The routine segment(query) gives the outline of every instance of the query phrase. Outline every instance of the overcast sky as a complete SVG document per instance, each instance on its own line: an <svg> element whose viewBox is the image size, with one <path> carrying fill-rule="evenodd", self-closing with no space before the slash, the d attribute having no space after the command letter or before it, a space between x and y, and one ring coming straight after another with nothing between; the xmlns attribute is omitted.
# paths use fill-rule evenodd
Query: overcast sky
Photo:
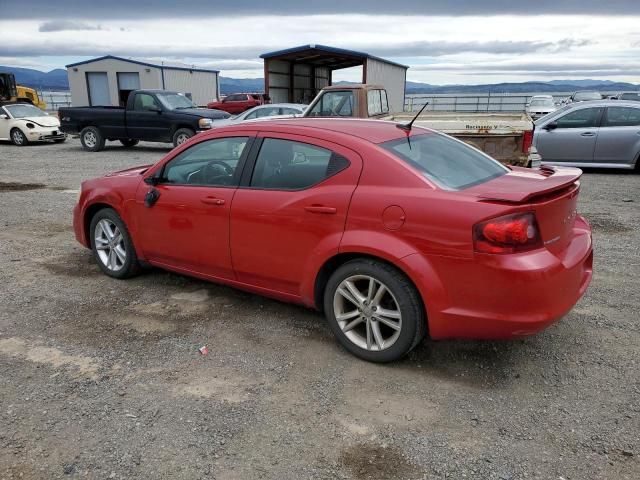
<svg viewBox="0 0 640 480"><path fill-rule="evenodd" d="M109 1L105 2L78 1L0 0L0 64L50 70L73 62L107 54L146 59L176 61L219 69L224 76L239 78L263 76L260 53L312 43L363 51L409 65L408 80L437 84L464 84L514 81L593 78L640 83L640 0L539 0L528 2L508 0L384 0L260 1L238 0ZM360 73L351 69L334 75L334 79L356 80Z"/></svg>

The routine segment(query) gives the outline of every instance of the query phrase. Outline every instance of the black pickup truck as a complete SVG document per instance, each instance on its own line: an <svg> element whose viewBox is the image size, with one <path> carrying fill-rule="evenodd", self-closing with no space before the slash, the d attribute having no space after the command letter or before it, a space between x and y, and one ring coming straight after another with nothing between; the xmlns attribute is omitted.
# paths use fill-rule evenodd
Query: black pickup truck
<svg viewBox="0 0 640 480"><path fill-rule="evenodd" d="M216 120L229 118L230 114L223 111L196 107L186 96L177 92L162 90L135 90L130 93L125 108L110 106L86 107L61 107L58 112L62 131L69 134L79 134L83 147L90 151L98 151L104 148L106 140L118 140L126 147L134 146L141 140L146 141L172 143L176 146L186 141L198 132L210 129Z"/></svg>

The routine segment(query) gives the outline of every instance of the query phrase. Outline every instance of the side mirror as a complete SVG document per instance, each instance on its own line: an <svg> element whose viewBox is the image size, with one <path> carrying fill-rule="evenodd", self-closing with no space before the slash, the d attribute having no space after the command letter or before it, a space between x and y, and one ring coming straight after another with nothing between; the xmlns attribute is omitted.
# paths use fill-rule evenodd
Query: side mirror
<svg viewBox="0 0 640 480"><path fill-rule="evenodd" d="M555 129L559 126L558 125L555 121L549 123L543 127L545 130L550 131Z"/></svg>
<svg viewBox="0 0 640 480"><path fill-rule="evenodd" d="M156 174L153 175L145 178L144 177L144 182L149 185L155 186L156 185L160 182L160 177Z"/></svg>
<svg viewBox="0 0 640 480"><path fill-rule="evenodd" d="M528 108L530 107L530 103L526 103L525 107Z"/></svg>
<svg viewBox="0 0 640 480"><path fill-rule="evenodd" d="M8 120L9 119L8 115L4 114L0 114L0 119Z"/></svg>

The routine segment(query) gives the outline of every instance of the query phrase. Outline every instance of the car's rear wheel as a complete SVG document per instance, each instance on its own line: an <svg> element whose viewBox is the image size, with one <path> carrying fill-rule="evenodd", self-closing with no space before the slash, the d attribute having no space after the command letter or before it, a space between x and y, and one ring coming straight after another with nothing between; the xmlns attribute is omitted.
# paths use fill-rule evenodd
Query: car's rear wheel
<svg viewBox="0 0 640 480"><path fill-rule="evenodd" d="M97 127L90 126L84 128L80 133L80 138L82 145L86 150L90 151L95 152L99 151L103 149L105 145L105 139L100 131Z"/></svg>
<svg viewBox="0 0 640 480"><path fill-rule="evenodd" d="M173 142L174 148L184 143L194 136L195 132L193 130L186 128L183 128L176 130L173 136Z"/></svg>
<svg viewBox="0 0 640 480"><path fill-rule="evenodd" d="M28 144L28 140L25 134L18 128L13 128L10 133L11 140L14 145L19 146L23 146L27 144Z"/></svg>
<svg viewBox="0 0 640 480"><path fill-rule="evenodd" d="M140 267L132 241L125 224L116 212L110 208L106 208L97 212L91 220L90 229L91 244L94 256L103 272L110 277L121 279L131 277L139 272Z"/></svg>
<svg viewBox="0 0 640 480"><path fill-rule="evenodd" d="M139 140L133 139L120 139L120 143L125 147L129 148L134 146L138 144L139 142Z"/></svg>
<svg viewBox="0 0 640 480"><path fill-rule="evenodd" d="M410 351L423 339L426 332L426 322L423 305L418 292L412 283L404 274L388 264L370 259L358 259L346 263L337 269L329 279L324 294L324 309L331 328L338 340L348 351L365 360L380 363L394 361L404 356Z"/></svg>

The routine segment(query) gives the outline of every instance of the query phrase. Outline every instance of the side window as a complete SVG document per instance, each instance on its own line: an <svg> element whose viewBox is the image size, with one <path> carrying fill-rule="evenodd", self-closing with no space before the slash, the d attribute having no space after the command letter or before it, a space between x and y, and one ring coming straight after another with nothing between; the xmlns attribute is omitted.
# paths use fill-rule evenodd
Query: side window
<svg viewBox="0 0 640 480"><path fill-rule="evenodd" d="M288 115L301 114L302 112L297 110L293 108L284 107L280 109L280 114L284 115Z"/></svg>
<svg viewBox="0 0 640 480"><path fill-rule="evenodd" d="M257 113L257 118L274 116L279 114L279 108L275 107L268 107L266 108L262 108L258 110L257 109L256 115Z"/></svg>
<svg viewBox="0 0 640 480"><path fill-rule="evenodd" d="M240 159L248 142L248 137L231 137L205 141L197 144L186 150L173 159L164 167L161 180L162 183L189 185L222 186L237 186L239 178L236 171Z"/></svg>
<svg viewBox="0 0 640 480"><path fill-rule="evenodd" d="M143 94L139 93L135 95L134 106L135 111L147 111L156 108L160 108L154 97L148 94Z"/></svg>
<svg viewBox="0 0 640 480"><path fill-rule="evenodd" d="M380 90L370 90L367 92L368 112L369 116L378 115L382 113L382 108L381 101Z"/></svg>
<svg viewBox="0 0 640 480"><path fill-rule="evenodd" d="M637 126L640 126L640 108L624 107L608 107L605 118L602 124L603 127Z"/></svg>
<svg viewBox="0 0 640 480"><path fill-rule="evenodd" d="M250 185L257 188L284 190L297 190L310 187L326 179L347 167L349 163L347 159L327 149L299 142L277 139L265 138L259 151Z"/></svg>
<svg viewBox="0 0 640 480"><path fill-rule="evenodd" d="M380 90L381 97L382 113L389 113L387 94L386 90Z"/></svg>
<svg viewBox="0 0 640 480"><path fill-rule="evenodd" d="M338 116L352 116L354 106L353 91L347 90L349 91L325 91L319 100L313 107L308 116L321 116L325 117Z"/></svg>
<svg viewBox="0 0 640 480"><path fill-rule="evenodd" d="M586 108L578 110L569 113L556 120L557 128L593 128L598 126L598 121L603 108Z"/></svg>

